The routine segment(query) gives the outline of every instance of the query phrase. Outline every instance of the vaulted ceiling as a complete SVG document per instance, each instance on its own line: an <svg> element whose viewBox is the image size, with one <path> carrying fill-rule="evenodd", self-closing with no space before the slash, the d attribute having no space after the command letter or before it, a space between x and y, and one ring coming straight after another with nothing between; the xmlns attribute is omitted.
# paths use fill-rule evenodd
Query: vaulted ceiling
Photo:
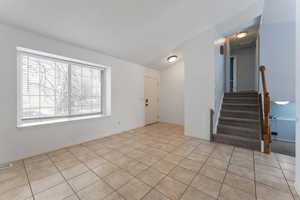
<svg viewBox="0 0 300 200"><path fill-rule="evenodd" d="M0 0L0 22L12 25L53 38L65 41L70 43L117 57L146 66L159 68L163 58L169 54L179 45L190 38L193 37L202 30L220 23L233 17L238 13L245 11L251 6L258 3L263 0L150 0L87 0L83 1L69 0Z"/></svg>

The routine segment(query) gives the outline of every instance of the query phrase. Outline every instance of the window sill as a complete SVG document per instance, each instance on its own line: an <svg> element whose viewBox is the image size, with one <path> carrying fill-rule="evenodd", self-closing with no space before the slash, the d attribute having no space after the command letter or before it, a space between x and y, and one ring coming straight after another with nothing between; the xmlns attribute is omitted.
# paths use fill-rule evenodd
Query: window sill
<svg viewBox="0 0 300 200"><path fill-rule="evenodd" d="M18 127L16 128L21 128L37 126L45 125L49 124L53 124L67 122L82 120L93 119L99 118L103 118L110 117L110 115L104 115L99 114L99 115L82 116L76 117L70 117L55 119L42 120L31 122L22 122L16 126Z"/></svg>

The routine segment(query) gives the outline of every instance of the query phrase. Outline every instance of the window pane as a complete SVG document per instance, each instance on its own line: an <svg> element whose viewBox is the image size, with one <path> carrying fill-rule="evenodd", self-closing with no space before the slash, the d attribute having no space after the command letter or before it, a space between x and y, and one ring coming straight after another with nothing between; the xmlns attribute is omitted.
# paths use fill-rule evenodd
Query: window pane
<svg viewBox="0 0 300 200"><path fill-rule="evenodd" d="M101 70L96 68L89 67L82 65L71 65L71 85L72 89L71 98L71 114L73 115L93 113L101 112Z"/></svg>
<svg viewBox="0 0 300 200"><path fill-rule="evenodd" d="M40 117L40 115L39 108L23 108L23 116L26 117L33 117L31 118L36 117Z"/></svg>
<svg viewBox="0 0 300 200"><path fill-rule="evenodd" d="M99 113L101 112L101 75L102 69L82 64L76 64L59 59L25 53L21 53L20 67L22 71L21 77L22 79L22 119L30 119L54 117Z"/></svg>
<svg viewBox="0 0 300 200"><path fill-rule="evenodd" d="M23 110L23 118L56 117L54 116L68 115L68 65L64 63L45 58L35 57L36 56L23 55L21 59L22 63L22 78L23 92L22 96L23 100L22 104Z"/></svg>

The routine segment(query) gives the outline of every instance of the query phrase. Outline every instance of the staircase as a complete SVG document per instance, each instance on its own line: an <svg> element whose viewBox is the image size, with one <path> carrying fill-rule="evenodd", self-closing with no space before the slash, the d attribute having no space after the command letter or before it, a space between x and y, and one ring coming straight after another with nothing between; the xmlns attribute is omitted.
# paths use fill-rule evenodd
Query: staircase
<svg viewBox="0 0 300 200"><path fill-rule="evenodd" d="M254 150L260 150L261 146L261 139L260 141L261 133L260 108L259 102L258 93L252 92L242 92L238 93L225 93L224 97L217 130L217 134L214 137L215 142L223 143L246 148Z"/></svg>

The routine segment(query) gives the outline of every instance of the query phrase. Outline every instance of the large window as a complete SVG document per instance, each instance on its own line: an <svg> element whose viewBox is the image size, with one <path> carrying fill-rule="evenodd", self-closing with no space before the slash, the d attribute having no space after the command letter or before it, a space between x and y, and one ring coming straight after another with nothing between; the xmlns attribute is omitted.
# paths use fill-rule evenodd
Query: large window
<svg viewBox="0 0 300 200"><path fill-rule="evenodd" d="M30 120L53 119L57 118L81 116L102 114L103 110L102 96L102 92L104 68L93 64L85 64L84 62L76 61L26 52L22 51L18 51L20 78L19 82L20 84L20 107L19 116L22 121Z"/></svg>

